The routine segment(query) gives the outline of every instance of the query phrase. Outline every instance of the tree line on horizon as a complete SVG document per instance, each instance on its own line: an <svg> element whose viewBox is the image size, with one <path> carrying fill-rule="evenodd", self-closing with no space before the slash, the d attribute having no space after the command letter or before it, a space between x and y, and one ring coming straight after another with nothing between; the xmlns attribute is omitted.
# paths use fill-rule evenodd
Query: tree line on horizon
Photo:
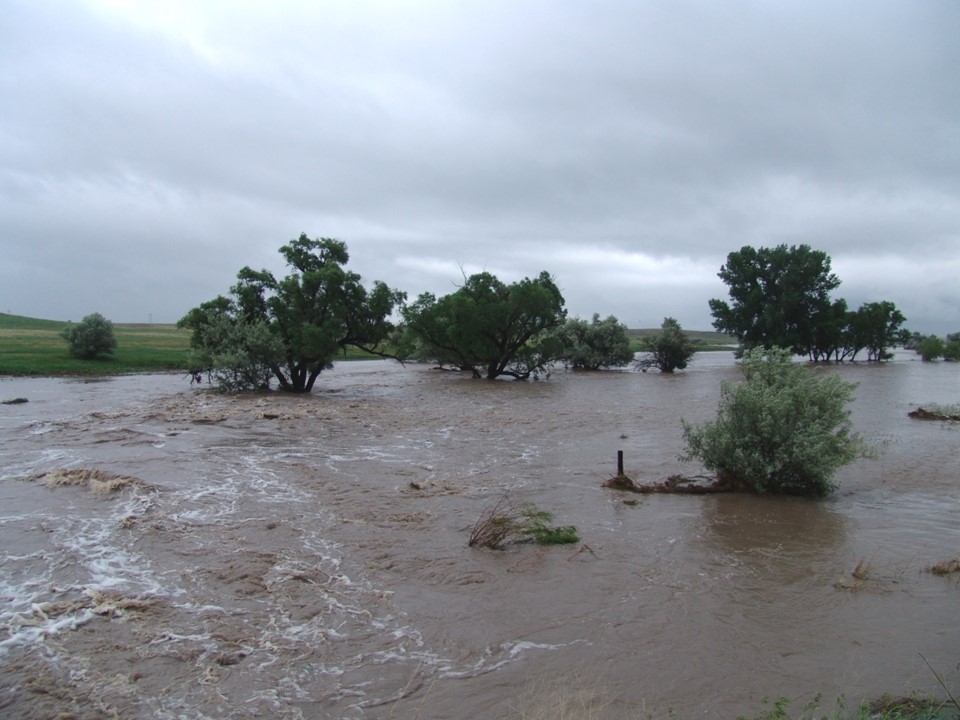
<svg viewBox="0 0 960 720"><path fill-rule="evenodd" d="M266 270L241 269L228 295L221 295L190 310L177 325L191 331L191 369L207 373L221 389L232 391L267 387L275 379L282 390L298 393L310 392L317 378L348 346L391 359L429 361L444 369L469 372L475 377L526 379L544 374L556 361L576 369L594 370L629 365L634 359L626 326L615 317L568 318L562 294L549 272L508 284L487 271L468 276L455 292L441 297L425 292L407 304L406 294L376 280L368 290L357 274L346 269L349 256L344 242L328 238L312 239L304 234L279 249L291 271L283 279ZM661 331L642 340L653 365L666 372L684 368L696 348L673 318L665 318ZM399 313L400 323L390 322Z"/></svg>
<svg viewBox="0 0 960 720"><path fill-rule="evenodd" d="M177 325L191 331L190 367L209 374L223 390L262 388L276 380L285 392L309 392L319 376L349 346L383 357L432 362L445 369L470 372L474 377L527 379L542 374L555 362L577 369L595 370L628 365L634 361L626 326L615 317L568 318L564 298L549 272L508 284L487 271L471 275L453 292L441 297L425 292L408 304L406 294L376 280L368 290L347 266L349 255L343 241L303 235L280 248L290 272L280 279L269 271L242 267L230 291L190 310ZM709 300L714 329L739 341L738 355L756 348L783 348L813 360L853 361L865 349L868 361L883 361L897 343L916 348L926 359L955 357L957 338L925 337L902 330L905 318L891 301L870 302L850 311L845 300L833 300L829 294L840 285L827 255L804 245L772 248L745 247L729 254L718 275L729 288L729 300ZM646 355L634 363L637 369L659 368L663 373L685 368L696 348L675 319L667 317L657 333L642 340ZM63 332L75 357L89 357L113 352L110 322L96 313Z"/></svg>

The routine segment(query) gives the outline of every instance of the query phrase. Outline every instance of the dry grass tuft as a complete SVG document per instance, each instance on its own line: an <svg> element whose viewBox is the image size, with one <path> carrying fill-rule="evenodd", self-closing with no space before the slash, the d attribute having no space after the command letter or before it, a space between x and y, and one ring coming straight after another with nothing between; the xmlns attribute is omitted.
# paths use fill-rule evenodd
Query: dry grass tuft
<svg viewBox="0 0 960 720"><path fill-rule="evenodd" d="M514 530L515 520L519 513L518 509L507 497L503 497L498 502L484 510L472 529L468 543L469 547L485 547L495 549L502 548L507 542L511 534Z"/></svg>
<svg viewBox="0 0 960 720"><path fill-rule="evenodd" d="M871 579L875 564L872 557L868 560L862 557L858 562L850 574L854 581L852 582L843 577L835 583L834 587L838 589L851 590L860 590L864 585L864 583Z"/></svg>
<svg viewBox="0 0 960 720"><path fill-rule="evenodd" d="M579 677L567 677L543 679L529 683L517 705L511 708L509 713L498 716L503 720L597 720L611 717L610 710L613 694L599 682L591 682Z"/></svg>
<svg viewBox="0 0 960 720"><path fill-rule="evenodd" d="M857 580L863 581L868 579L873 568L874 562L872 558L868 561L862 558L858 562L851 574Z"/></svg>

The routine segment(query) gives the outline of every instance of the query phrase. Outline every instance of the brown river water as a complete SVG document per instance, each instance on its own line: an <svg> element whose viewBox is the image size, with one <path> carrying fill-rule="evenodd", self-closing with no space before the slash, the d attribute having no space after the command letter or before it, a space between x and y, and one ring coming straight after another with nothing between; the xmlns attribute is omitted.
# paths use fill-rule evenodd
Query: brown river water
<svg viewBox="0 0 960 720"><path fill-rule="evenodd" d="M701 470L676 460L682 449L681 418L698 422L714 418L721 380L739 377L730 353L701 354L684 374L556 372L545 382L490 382L387 361L340 363L306 398L271 394L224 397L167 374L94 381L0 379L0 400L27 397L27 404L0 405L0 716L11 718L383 718L640 717L727 718L758 710L763 697L788 696L800 704L816 693L854 703L881 693L940 692L930 666L960 691L960 579L928 572L933 563L960 555L960 424L910 420L907 411L933 401L960 403L960 371L955 364L918 362L909 353L879 367L862 364L827 369L859 383L853 410L854 428L881 449L877 458L859 460L838 473L839 491L824 501L730 495L629 497L603 487L623 449L627 474L642 482ZM473 523L503 495L553 513L555 524L577 526L580 544L547 548L525 545L502 551L471 549L466 543ZM864 580L850 574L861 560L870 566Z"/></svg>

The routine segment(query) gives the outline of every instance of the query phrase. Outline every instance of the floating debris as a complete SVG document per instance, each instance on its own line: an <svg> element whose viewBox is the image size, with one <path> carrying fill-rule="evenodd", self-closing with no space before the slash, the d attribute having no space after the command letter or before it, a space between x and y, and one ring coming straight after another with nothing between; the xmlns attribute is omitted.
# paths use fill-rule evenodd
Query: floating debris
<svg viewBox="0 0 960 720"><path fill-rule="evenodd" d="M83 486L91 492L102 494L117 492L129 486L142 486L143 482L135 477L116 474L96 469L61 469L32 476L26 479L32 481L41 481L50 487L67 486Z"/></svg>

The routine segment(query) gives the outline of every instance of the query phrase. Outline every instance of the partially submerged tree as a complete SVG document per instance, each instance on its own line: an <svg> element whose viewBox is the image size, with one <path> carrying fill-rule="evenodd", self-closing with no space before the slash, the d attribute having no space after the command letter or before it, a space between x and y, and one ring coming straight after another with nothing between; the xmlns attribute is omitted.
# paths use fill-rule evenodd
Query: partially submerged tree
<svg viewBox="0 0 960 720"><path fill-rule="evenodd" d="M708 301L715 320L712 325L719 331L737 337L744 349L783 347L791 349L795 354L810 354L816 343L814 335L814 319L829 312L831 307L829 293L841 283L831 271L830 257L805 245L793 246L780 245L774 248L755 248L747 246L729 254L718 275L729 288L730 303L717 299Z"/></svg>
<svg viewBox="0 0 960 720"><path fill-rule="evenodd" d="M68 350L71 356L79 359L88 360L95 359L101 356L112 354L116 347L117 343L113 330L113 324L98 312L86 316L77 324L70 324L61 331L60 335L68 344Z"/></svg>
<svg viewBox="0 0 960 720"><path fill-rule="evenodd" d="M925 338L921 341L917 350L920 354L923 361L930 362L942 357L947 346L940 337L932 335Z"/></svg>
<svg viewBox="0 0 960 720"><path fill-rule="evenodd" d="M633 358L634 354L631 348L626 326L613 315L601 321L599 314L594 314L590 323L580 318L570 318L556 330L556 334L563 346L561 360L573 369L596 370L627 365Z"/></svg>
<svg viewBox="0 0 960 720"><path fill-rule="evenodd" d="M889 359L893 356L887 350L901 342L902 326L906 319L891 301L864 303L856 312L851 314L848 321L848 345L853 359L862 348L868 351L867 360L877 362Z"/></svg>
<svg viewBox="0 0 960 720"><path fill-rule="evenodd" d="M945 360L954 361L960 361L960 332L947 334L943 355Z"/></svg>
<svg viewBox="0 0 960 720"><path fill-rule="evenodd" d="M672 373L676 370L684 370L695 353L695 347L681 327L678 321L670 317L665 317L661 325L661 332L643 338L643 345L648 354L636 363L636 367L644 372L651 367L655 367L664 373Z"/></svg>
<svg viewBox="0 0 960 720"><path fill-rule="evenodd" d="M715 298L709 302L716 330L738 337L742 349L787 347L796 355L806 355L812 360L854 360L861 350L868 349L868 360L879 361L892 357L887 349L900 341L900 328L905 319L891 301L865 303L855 312L848 311L845 300L831 301L829 293L841 283L832 272L830 257L805 245L793 246L780 245L775 248L754 248L746 246L728 255L726 264L722 266L719 275L729 288L730 303Z"/></svg>
<svg viewBox="0 0 960 720"><path fill-rule="evenodd" d="M220 297L191 310L177 325L192 330L191 345L199 362L198 370L212 370L221 378L227 378L226 389L249 389L266 385L271 375L277 379L282 390L293 392L310 392L321 371L330 368L338 353L351 346L374 352L392 328L389 317L405 296L378 281L369 292L361 283L359 275L344 269L349 257L344 242L326 238L311 239L303 235L279 249L292 271L286 278L278 279L268 270L255 271L248 267L241 268L230 298Z"/></svg>
<svg viewBox="0 0 960 720"><path fill-rule="evenodd" d="M858 435L852 433L847 405L851 402L856 385L845 381L835 373L814 370L791 362L789 350L757 348L747 353L742 360L743 383L723 382L717 419L697 427L682 422L687 449L681 460L698 460L709 470L716 473L720 482L765 493L823 496L834 489L832 478L836 470L860 456L864 446Z"/></svg>
<svg viewBox="0 0 960 720"><path fill-rule="evenodd" d="M562 355L562 345L550 331L565 321L564 299L551 276L544 271L535 279L527 278L507 285L488 272L471 275L458 290L439 299L429 293L423 294L403 311L406 328L401 354L435 361L441 365L472 372L474 376L494 379L503 375L523 380L543 370Z"/></svg>
<svg viewBox="0 0 960 720"><path fill-rule="evenodd" d="M840 299L832 303L829 308L822 309L813 319L811 334L812 343L810 350L810 359L814 361L828 361L832 358L837 362L847 359L852 352L848 342L849 336L848 329L850 317L846 300Z"/></svg>

